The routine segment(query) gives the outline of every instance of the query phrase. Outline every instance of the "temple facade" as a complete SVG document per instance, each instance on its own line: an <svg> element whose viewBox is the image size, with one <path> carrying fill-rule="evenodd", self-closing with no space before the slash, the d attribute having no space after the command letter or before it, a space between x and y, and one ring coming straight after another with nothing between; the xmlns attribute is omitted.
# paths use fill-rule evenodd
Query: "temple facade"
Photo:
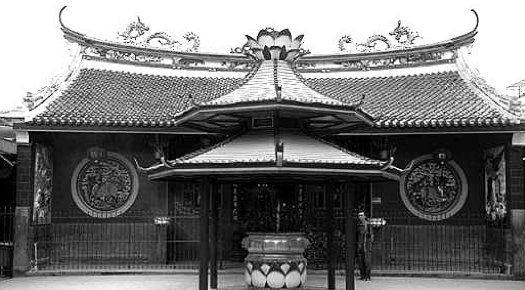
<svg viewBox="0 0 525 290"><path fill-rule="evenodd" d="M208 259L211 267L211 288L216 287L217 269L242 268L246 253L240 242L250 232L300 232L311 242L305 253L309 269L353 272L355 211L364 210L373 225L372 268L374 273L465 273L519 278L525 276L525 204L523 163L525 132L519 102L495 92L471 66L468 56L479 27L455 38L432 44L414 45L419 35L400 23L386 36L376 35L360 43L345 35L339 40L339 51L321 56L302 47L303 35L292 37L291 31L266 28L229 53L199 53L199 36L189 32L180 40L153 30L138 19L118 34L118 41L99 40L76 31L59 21L65 38L78 50L67 71L53 84L30 97L32 108L25 122L15 125L17 146L16 201L13 268L16 274L70 270L89 271L200 269L200 289L207 289ZM249 269L245 283L256 287L255 272L262 269ZM267 272L257 279L267 279Z"/></svg>

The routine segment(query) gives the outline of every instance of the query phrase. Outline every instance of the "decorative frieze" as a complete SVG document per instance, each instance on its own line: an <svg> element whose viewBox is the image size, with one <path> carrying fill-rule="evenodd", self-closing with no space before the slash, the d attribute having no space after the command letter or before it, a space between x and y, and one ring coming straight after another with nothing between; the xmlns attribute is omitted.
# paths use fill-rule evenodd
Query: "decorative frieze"
<svg viewBox="0 0 525 290"><path fill-rule="evenodd" d="M171 69L189 69L213 71L249 71L256 67L256 63L252 60L247 58L243 59L224 59L210 60L196 55L192 57L185 57L168 54L162 54L153 52L149 52L145 50L137 51L131 51L128 49L120 49L116 48L110 49L103 49L98 47L84 46L83 53L85 59L103 60L101 61L109 60L111 61L135 64L139 63L154 67L159 67Z"/></svg>
<svg viewBox="0 0 525 290"><path fill-rule="evenodd" d="M413 67L430 64L451 63L455 62L457 55L456 49L450 49L446 50L422 51L413 51L399 52L388 54L372 54L365 56L354 57L350 56L342 58L335 58L324 60L318 60L302 59L297 62L296 66L300 72L315 72L348 71L363 71L394 68L402 68Z"/></svg>

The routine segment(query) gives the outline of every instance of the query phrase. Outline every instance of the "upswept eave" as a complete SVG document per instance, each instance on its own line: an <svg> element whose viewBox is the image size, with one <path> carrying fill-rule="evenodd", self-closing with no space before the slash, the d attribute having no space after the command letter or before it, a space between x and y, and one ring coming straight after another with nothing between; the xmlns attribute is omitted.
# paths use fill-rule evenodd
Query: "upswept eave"
<svg viewBox="0 0 525 290"><path fill-rule="evenodd" d="M250 59L246 56L239 53L228 53L230 54L195 52L190 52L174 51L160 48L142 47L134 46L112 41L103 40L91 37L67 27L62 20L62 15L67 6L65 6L60 10L59 17L60 26L66 40L72 41L84 46L99 48L107 50L114 49L121 51L133 53L147 53L153 55L161 55L173 57L191 57L221 60L245 61Z"/></svg>
<svg viewBox="0 0 525 290"><path fill-rule="evenodd" d="M354 53L345 53L310 55L302 55L297 61L297 68L299 72L312 71L325 71L334 69L315 68L315 64L328 63L355 62L383 60L387 58L408 57L415 55L429 56L440 53L448 52L473 43L478 31L479 18L476 12L472 10L476 18L476 23L474 29L462 35L443 41L431 44L415 46L400 49L381 51ZM212 53L176 51L159 48L155 48L144 46L138 46L111 41L103 40L88 36L72 29L65 25L62 19L62 14L67 6L64 6L61 10L59 16L59 21L65 38L70 41L75 42L83 46L107 51L114 50L125 53L142 54L146 54L150 56L173 58L177 58L191 61L192 60L215 62L227 62L230 67L240 67L239 63L254 63L254 60L249 56L238 51L233 51L230 53ZM217 69L214 67L205 65L201 67L190 67L193 69ZM393 68L389 66L383 65L373 69L379 69ZM244 70L250 70L251 67L243 67ZM454 58L454 55L446 58ZM442 61L448 61L448 59Z"/></svg>
<svg viewBox="0 0 525 290"><path fill-rule="evenodd" d="M314 63L333 62L348 62L364 60L373 60L384 59L388 57L398 57L410 55L416 55L442 52L457 49L471 44L475 41L475 37L478 33L479 19L477 12L473 9L470 10L475 14L476 22L475 26L471 31L456 37L444 41L423 45L419 45L406 48L369 52L326 54L312 54L302 57L298 62L298 67L301 72L307 68L312 67Z"/></svg>
<svg viewBox="0 0 525 290"><path fill-rule="evenodd" d="M392 165L393 160L387 161L374 160L349 151L315 136L311 136L299 131L284 131L276 134L270 131L249 131L234 135L219 143L208 148L202 149L173 160L166 160L162 157L160 162L148 167L143 167L135 160L136 165L139 170L153 179L181 175L193 175L192 170L199 170L199 174L208 174L208 172L215 172L215 174L228 174L228 170L238 168L252 170L257 174L274 174L280 171L292 171L298 174L310 174L309 169L329 170L328 174L349 173L357 175L362 174L373 174L390 178L397 179L404 171Z"/></svg>
<svg viewBox="0 0 525 290"><path fill-rule="evenodd" d="M354 114L363 124L348 129L355 130L438 128L466 128L483 127L489 129L503 127L521 128L518 104L495 93L463 62L463 53L473 41L477 33L478 19L476 14L476 26L472 31L443 42L397 50L351 54L313 55L302 55L284 66L285 60L278 60L279 65L268 66L264 79L252 85L262 62L239 53L223 54L172 51L98 40L68 28L62 21L63 7L58 18L65 38L78 44L79 54L65 75L47 88L23 126L40 130L45 126L78 128L83 127L125 128L136 127L144 130L183 127L185 122L198 114L232 112L237 108L248 111L281 109L340 114ZM111 49L150 56L164 56L168 59L207 60L196 65L179 62L179 66L149 60L145 61L94 56L85 49L94 47L107 50ZM386 64L373 61L396 57L406 58L407 62ZM107 101L115 108L124 107L113 111L90 106L101 106ZM132 106L132 102L151 105L142 107ZM123 67L134 67L133 71L120 71ZM159 101L161 97L164 106L153 106ZM154 77L145 70L159 72ZM88 62L92 67L83 69ZM434 58L426 58L429 52ZM166 102L175 102L167 107ZM130 90L125 95L122 90ZM267 92L261 93L261 87ZM241 65L232 64L238 61Z"/></svg>

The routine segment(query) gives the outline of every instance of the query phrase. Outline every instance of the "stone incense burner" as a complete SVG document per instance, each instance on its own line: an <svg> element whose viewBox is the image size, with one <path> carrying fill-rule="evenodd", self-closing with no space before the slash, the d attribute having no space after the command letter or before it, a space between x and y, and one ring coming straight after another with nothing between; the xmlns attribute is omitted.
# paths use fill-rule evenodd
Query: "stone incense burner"
<svg viewBox="0 0 525 290"><path fill-rule="evenodd" d="M307 261L303 255L306 248L310 243L305 237L303 233L267 233L251 232L242 242L242 246L249 252L245 260L245 281L249 289L303 289L306 282L306 269Z"/></svg>

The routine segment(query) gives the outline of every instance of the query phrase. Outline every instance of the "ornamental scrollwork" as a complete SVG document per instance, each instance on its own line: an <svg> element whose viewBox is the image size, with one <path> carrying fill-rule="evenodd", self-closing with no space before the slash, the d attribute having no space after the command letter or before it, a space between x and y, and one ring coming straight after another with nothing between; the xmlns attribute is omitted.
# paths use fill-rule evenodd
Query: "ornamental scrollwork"
<svg viewBox="0 0 525 290"><path fill-rule="evenodd" d="M252 69L256 66L255 65L253 62L245 61L223 61L220 65L224 67L228 70L251 69Z"/></svg>
<svg viewBox="0 0 525 290"><path fill-rule="evenodd" d="M349 71L368 70L384 68L399 68L408 67L423 63L438 63L442 62L446 63L450 62L454 62L457 56L457 51L453 50L447 51L423 52L408 53L394 56L380 56L373 58L361 59L353 59L333 62L334 67L330 67L330 69ZM303 69L313 69L309 67L305 65L300 67Z"/></svg>
<svg viewBox="0 0 525 290"><path fill-rule="evenodd" d="M192 32L188 32L183 35L183 39L191 46L185 45L181 42L174 39L168 34L164 32L156 32L146 36L146 33L150 28L141 21L139 17L137 17L137 21L130 23L123 31L118 33L117 39L123 43L141 47L157 48L175 51L193 52L197 52L200 46L200 40L199 36Z"/></svg>
<svg viewBox="0 0 525 290"><path fill-rule="evenodd" d="M101 148L90 148L88 151L88 158L83 159L77 166L74 172L71 183L73 198L78 207L87 214L94 217L103 218L115 217L123 213L129 209L134 202L138 192L138 176L133 166L126 158L119 154L112 152L108 152Z"/></svg>
<svg viewBox="0 0 525 290"><path fill-rule="evenodd" d="M412 169L406 174L402 178L400 191L402 199L407 209L415 215L426 220L436 221L449 218L460 210L466 201L467 189L466 177L460 167L453 160L443 160L431 155L425 155L415 160Z"/></svg>
<svg viewBox="0 0 525 290"><path fill-rule="evenodd" d="M338 42L338 47L341 52L350 52L354 51L359 52L370 52L386 50L405 49L412 46L417 38L421 38L417 32L413 32L409 27L401 25L401 20L398 20L398 26L388 34L394 38L392 40L383 35L374 35L368 38L366 42L356 44L354 49L347 49L347 46L352 43L352 39L350 35L345 35L340 38Z"/></svg>

